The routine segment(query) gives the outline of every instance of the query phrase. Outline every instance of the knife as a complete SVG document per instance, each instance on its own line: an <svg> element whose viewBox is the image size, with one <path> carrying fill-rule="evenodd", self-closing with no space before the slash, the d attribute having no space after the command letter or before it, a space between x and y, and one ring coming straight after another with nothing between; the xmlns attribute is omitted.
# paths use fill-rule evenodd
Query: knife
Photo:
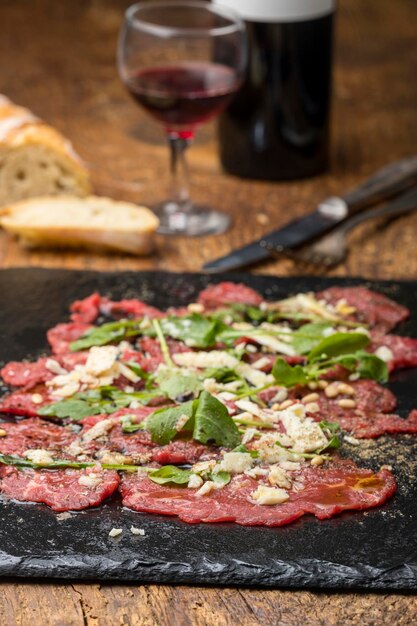
<svg viewBox="0 0 417 626"><path fill-rule="evenodd" d="M277 252L293 249L330 231L349 217L365 208L373 205L399 193L417 183L417 155L391 164L383 168L359 185L341 197L330 197L322 201L313 212L292 221L283 227L266 235L260 239L206 264L202 268L205 272L214 273L236 269L266 260L271 257L271 251Z"/></svg>

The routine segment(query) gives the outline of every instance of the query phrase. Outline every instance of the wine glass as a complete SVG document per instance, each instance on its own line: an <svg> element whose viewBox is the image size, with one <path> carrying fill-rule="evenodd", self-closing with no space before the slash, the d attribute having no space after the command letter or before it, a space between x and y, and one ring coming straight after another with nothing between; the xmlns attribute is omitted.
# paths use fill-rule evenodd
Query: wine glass
<svg viewBox="0 0 417 626"><path fill-rule="evenodd" d="M199 1L179 0L140 2L128 8L120 35L118 49L118 68L122 80L134 99L164 126L171 154L172 191L170 199L153 208L160 220L159 233L182 235L203 235L224 232L230 224L230 217L224 213L207 207L194 204L190 199L188 189L188 174L185 153L200 125L220 113L240 86L246 62L246 44L244 23L230 10Z"/></svg>

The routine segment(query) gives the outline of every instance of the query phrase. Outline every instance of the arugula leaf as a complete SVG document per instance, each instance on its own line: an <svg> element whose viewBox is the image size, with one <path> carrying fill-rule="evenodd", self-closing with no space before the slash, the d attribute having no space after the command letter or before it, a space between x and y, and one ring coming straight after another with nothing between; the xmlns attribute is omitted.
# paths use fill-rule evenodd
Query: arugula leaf
<svg viewBox="0 0 417 626"><path fill-rule="evenodd" d="M340 426L338 423L334 422L329 422L324 420L319 422L319 427L324 431L329 431L329 433L333 435L334 434L339 432L340 430Z"/></svg>
<svg viewBox="0 0 417 626"><path fill-rule="evenodd" d="M145 428L151 433L151 440L161 445L165 445L172 441L178 433L177 426L178 422L183 415L189 416L190 420L185 424L181 430L192 430L191 421L194 413L195 401L190 401L175 407L164 408L157 410L147 417L143 423Z"/></svg>
<svg viewBox="0 0 417 626"><path fill-rule="evenodd" d="M234 452L248 453L253 458L258 458L260 453L256 450L249 450L246 445L242 444L241 444L232 450L232 452Z"/></svg>
<svg viewBox="0 0 417 626"><path fill-rule="evenodd" d="M145 371L139 364L133 361L127 361L122 363L125 365L144 381L147 382L149 381L151 377L150 373Z"/></svg>
<svg viewBox="0 0 417 626"><path fill-rule="evenodd" d="M71 399L73 400L64 400L47 405L38 410L40 416L56 417L61 419L70 418L75 421L83 420L85 417L101 413L99 406L94 407L83 400Z"/></svg>
<svg viewBox="0 0 417 626"><path fill-rule="evenodd" d="M203 375L204 379L209 378L215 378L216 382L225 383L232 382L237 380L241 380L241 377L236 373L234 369L226 367L221 367L217 368L209 368L205 370Z"/></svg>
<svg viewBox="0 0 417 626"><path fill-rule="evenodd" d="M88 416L103 413L111 414L118 410L129 406L135 400L144 405L148 404L153 399L164 394L158 389L153 389L136 392L128 393L111 386L107 386L85 392L78 393L68 400L64 400L47 405L43 407L39 410L39 414L45 416L62 418L69 418L75 421L78 421Z"/></svg>
<svg viewBox="0 0 417 626"><path fill-rule="evenodd" d="M340 425L335 422L329 422L324 420L319 422L319 426L326 436L331 435L331 437L328 441L326 445L321 448L318 452L319 454L324 451L330 449L338 449L341 445L341 441L339 437L340 429Z"/></svg>
<svg viewBox="0 0 417 626"><path fill-rule="evenodd" d="M206 443L213 442L218 445L233 448L237 446L240 442L240 436L238 428L228 413L226 406L213 396L204 390L199 399L195 413L194 422L193 438L202 443Z"/></svg>
<svg viewBox="0 0 417 626"><path fill-rule="evenodd" d="M183 374L180 369L165 368L161 368L158 372L155 378L155 381L163 393L173 400L176 400L185 396L195 396L203 389L203 385L198 375L194 374Z"/></svg>
<svg viewBox="0 0 417 626"><path fill-rule="evenodd" d="M160 345L163 357L164 357L165 363L168 367L175 367L175 365L171 358L171 357L168 345L161 327L161 325L157 319L153 319L152 324L153 328Z"/></svg>
<svg viewBox="0 0 417 626"><path fill-rule="evenodd" d="M363 333L342 333L336 333L325 338L316 345L309 353L307 359L309 363L313 363L319 360L326 359L330 359L345 354L350 354L362 349L369 343L369 337Z"/></svg>
<svg viewBox="0 0 417 626"><path fill-rule="evenodd" d="M384 383L388 382L389 376L388 366L385 361L384 361L375 355L362 351L358 353L357 352L358 360L357 370L361 378L369 378Z"/></svg>
<svg viewBox="0 0 417 626"><path fill-rule="evenodd" d="M211 320L199 314L195 313L188 316L181 317L171 316L160 320L160 325L164 334L174 338L185 342L187 346L199 348L208 348L213 346L216 342L216 336L222 325L218 320Z"/></svg>
<svg viewBox="0 0 417 626"><path fill-rule="evenodd" d="M307 323L293 332L292 337L292 344L296 352L301 355L309 353L319 342L323 340L323 331L331 327L331 323Z"/></svg>
<svg viewBox="0 0 417 626"><path fill-rule="evenodd" d="M319 454L329 449L338 449L341 445L341 443L340 438L336 435L334 435L328 442L328 443L319 450L318 453Z"/></svg>
<svg viewBox="0 0 417 626"><path fill-rule="evenodd" d="M149 479L156 483L161 485L171 483L178 485L182 485L187 484L189 480L192 473L191 470L185 470L175 466L171 465L166 465L154 471L150 471L148 474Z"/></svg>
<svg viewBox="0 0 417 626"><path fill-rule="evenodd" d="M47 464L36 463L25 458L14 455L8 455L0 454L0 464L14 466L20 468L43 469L63 469L67 468L78 469L83 469L96 466L96 462L79 462L71 460L61 459L57 459ZM118 465L101 463L102 469L109 469L119 471L125 471L136 472L139 468L147 470L141 466L125 465Z"/></svg>
<svg viewBox="0 0 417 626"><path fill-rule="evenodd" d="M227 408L218 400L207 392L203 391L198 400L190 401L175 407L163 408L156 411L147 417L143 425L151 434L152 440L163 446L173 440L178 433L177 426L179 420L185 415L190 418L180 430L192 431L192 438L202 443L208 443L213 442L218 445L233 448L240 442L240 436L238 428L227 412Z"/></svg>
<svg viewBox="0 0 417 626"><path fill-rule="evenodd" d="M223 486L227 485L230 482L231 478L231 474L225 471L219 471L217 472L211 472L208 477L210 481L211 480L219 485Z"/></svg>
<svg viewBox="0 0 417 626"><path fill-rule="evenodd" d="M273 366L272 373L277 383L286 387L290 387L299 384L304 384L308 383L310 379L306 370L302 366L298 365L290 366L283 358L279 357Z"/></svg>
<svg viewBox="0 0 417 626"><path fill-rule="evenodd" d="M121 420L121 427L123 432L132 433L136 432L140 430L144 430L143 420L142 422L133 422L132 419L136 416L130 415L124 415Z"/></svg>
<svg viewBox="0 0 417 626"><path fill-rule="evenodd" d="M132 337L141 334L140 321L134 320L125 320L121 321L106 323L98 327L95 327L89 330L77 340L70 344L71 351L78 351L87 349L93 346L102 346L111 343L118 343L127 337Z"/></svg>
<svg viewBox="0 0 417 626"><path fill-rule="evenodd" d="M360 349L359 351L351 355L344 355L337 357L333 360L334 365L340 365L351 371L354 371L358 373L360 378L372 379L383 383L388 381L389 375L387 364L377 356L366 352Z"/></svg>

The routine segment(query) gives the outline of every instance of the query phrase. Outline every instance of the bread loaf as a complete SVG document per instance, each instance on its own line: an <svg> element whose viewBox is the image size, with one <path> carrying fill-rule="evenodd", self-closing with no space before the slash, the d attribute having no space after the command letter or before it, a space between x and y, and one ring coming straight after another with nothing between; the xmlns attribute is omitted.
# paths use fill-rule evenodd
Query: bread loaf
<svg viewBox="0 0 417 626"><path fill-rule="evenodd" d="M0 207L25 198L43 195L73 194L84 196L90 192L89 174L69 142L57 131L40 120L27 109L13 104L7 97L0 95Z"/></svg>
<svg viewBox="0 0 417 626"><path fill-rule="evenodd" d="M8 231L21 237L24 242L30 246L71 247L96 248L126 252L141 255L151 252L154 244L154 235L159 224L157 217L148 209L131 203L114 201L108 198L93 196L82 198L74 196L62 196L58 197L42 197L25 200L6 207L0 220L0 225Z"/></svg>

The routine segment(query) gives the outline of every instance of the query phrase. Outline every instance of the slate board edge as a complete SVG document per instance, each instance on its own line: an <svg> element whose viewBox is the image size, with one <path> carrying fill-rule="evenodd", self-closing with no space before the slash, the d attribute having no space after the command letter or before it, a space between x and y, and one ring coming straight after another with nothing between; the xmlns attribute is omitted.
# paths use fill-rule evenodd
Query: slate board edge
<svg viewBox="0 0 417 626"><path fill-rule="evenodd" d="M185 564L158 562L148 565L132 560L126 565L101 558L100 566L94 556L89 561L84 555L65 557L65 565L55 564L35 557L19 559L12 563L2 563L3 559L11 561L9 555L0 552L0 577L32 578L46 580L84 580L105 582L142 583L159 583L195 585L265 587L271 588L284 587L293 589L298 588L369 590L407 590L412 591L417 589L417 563L409 563L388 571L378 570L365 565L354 568L324 561L318 566L317 560L301 560L296 563L276 561L276 569L255 568L240 561L235 567L227 567L210 572L210 567L204 567L199 570L189 568ZM317 574L321 577L318 583Z"/></svg>

